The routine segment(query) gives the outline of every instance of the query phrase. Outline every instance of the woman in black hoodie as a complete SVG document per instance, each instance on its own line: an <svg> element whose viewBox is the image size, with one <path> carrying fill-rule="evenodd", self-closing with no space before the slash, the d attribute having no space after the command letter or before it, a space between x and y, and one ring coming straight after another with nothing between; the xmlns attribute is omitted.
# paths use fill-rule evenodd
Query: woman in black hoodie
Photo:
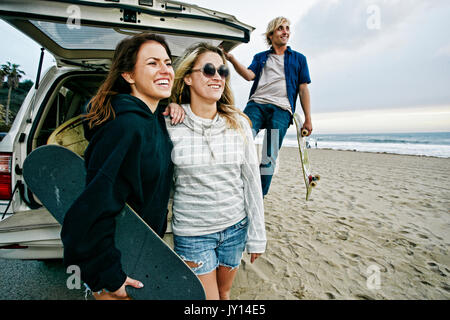
<svg viewBox="0 0 450 320"><path fill-rule="evenodd" d="M146 33L122 40L117 46L110 70L105 81L90 102L86 122L86 136L90 143L85 152L85 160L87 171L86 188L66 214L61 235L64 246L64 262L66 266L79 265L82 279L94 293L96 299L128 299L124 286L143 287L139 281L127 277L122 268L120 260L120 253L114 244L115 217L122 209L126 202L162 237L166 231L167 208L173 173L173 165L171 159L172 143L168 135L163 115L168 115L168 111L164 112L158 105L159 101L170 96L174 75L171 59L171 53L164 39L159 36ZM180 110L176 110L175 122L180 119Z"/></svg>

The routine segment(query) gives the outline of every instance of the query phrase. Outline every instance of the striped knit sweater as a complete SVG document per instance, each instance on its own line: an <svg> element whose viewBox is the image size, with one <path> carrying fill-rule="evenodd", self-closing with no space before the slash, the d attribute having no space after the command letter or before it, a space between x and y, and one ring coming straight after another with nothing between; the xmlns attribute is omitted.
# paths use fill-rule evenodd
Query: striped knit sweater
<svg viewBox="0 0 450 320"><path fill-rule="evenodd" d="M266 244L266 239L263 202L260 178L259 163L250 126L247 120L241 117L240 121L244 130L240 131L228 128L225 119L218 115L212 120L198 117L192 111L189 105L183 105L186 115L184 123L176 126L170 126L170 120L166 118L167 127L174 146L172 153L172 160L175 164L174 175L174 190L172 227L174 234L182 236L204 235L221 231L235 224L247 216L249 217L249 226L247 246L247 253L264 253Z"/></svg>

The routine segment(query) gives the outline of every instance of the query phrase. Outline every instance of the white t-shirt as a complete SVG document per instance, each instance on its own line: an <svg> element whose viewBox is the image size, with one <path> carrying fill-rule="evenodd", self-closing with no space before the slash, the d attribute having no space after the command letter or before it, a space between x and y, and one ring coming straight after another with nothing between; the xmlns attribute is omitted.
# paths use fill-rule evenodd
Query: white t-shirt
<svg viewBox="0 0 450 320"><path fill-rule="evenodd" d="M256 91L249 99L257 103L266 104L273 104L292 113L287 93L284 65L284 55L270 54L262 72Z"/></svg>

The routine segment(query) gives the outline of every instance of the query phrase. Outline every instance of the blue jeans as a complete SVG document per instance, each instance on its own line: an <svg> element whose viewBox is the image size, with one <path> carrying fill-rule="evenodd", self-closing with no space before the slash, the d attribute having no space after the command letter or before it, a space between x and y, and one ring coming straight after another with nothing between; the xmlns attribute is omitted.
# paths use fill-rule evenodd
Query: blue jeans
<svg viewBox="0 0 450 320"><path fill-rule="evenodd" d="M287 111L280 108L272 104L259 104L252 101L249 101L243 112L249 117L252 122L253 134L255 138L261 129L266 129L266 133L264 139L260 168L261 174L261 179L263 195L264 196L268 193L272 178L275 170L277 157L288 128L291 122L291 114Z"/></svg>
<svg viewBox="0 0 450 320"><path fill-rule="evenodd" d="M196 275L200 275L207 274L213 271L220 265L234 269L238 267L240 264L247 240L248 226L248 218L246 218L222 231L210 234L198 236L178 236L174 234L174 251L185 261L194 262L197 266L192 269Z"/></svg>

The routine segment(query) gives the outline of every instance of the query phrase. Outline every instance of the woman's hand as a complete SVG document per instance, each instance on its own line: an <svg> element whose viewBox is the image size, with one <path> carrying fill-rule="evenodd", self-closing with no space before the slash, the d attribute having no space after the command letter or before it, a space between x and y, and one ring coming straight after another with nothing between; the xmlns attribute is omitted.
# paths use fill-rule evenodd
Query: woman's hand
<svg viewBox="0 0 450 320"><path fill-rule="evenodd" d="M170 115L171 119L171 124L174 125L178 124L183 122L185 117L185 112L183 108L179 105L175 103L170 103L162 114L166 116Z"/></svg>
<svg viewBox="0 0 450 320"><path fill-rule="evenodd" d="M124 283L119 289L114 292L108 292L104 290L99 294L98 293L94 293L93 295L96 300L131 300L131 299L128 295L125 288L127 286L131 286L138 289L143 287L143 285L140 281L127 277L125 282Z"/></svg>
<svg viewBox="0 0 450 320"><path fill-rule="evenodd" d="M251 261L249 261L253 264L256 259L262 255L262 253L251 253Z"/></svg>
<svg viewBox="0 0 450 320"><path fill-rule="evenodd" d="M126 280L122 286L116 291L111 293L112 296L117 298L120 299L125 299L129 298L125 288L127 286L131 286L138 289L143 287L143 285L140 281L127 277Z"/></svg>

